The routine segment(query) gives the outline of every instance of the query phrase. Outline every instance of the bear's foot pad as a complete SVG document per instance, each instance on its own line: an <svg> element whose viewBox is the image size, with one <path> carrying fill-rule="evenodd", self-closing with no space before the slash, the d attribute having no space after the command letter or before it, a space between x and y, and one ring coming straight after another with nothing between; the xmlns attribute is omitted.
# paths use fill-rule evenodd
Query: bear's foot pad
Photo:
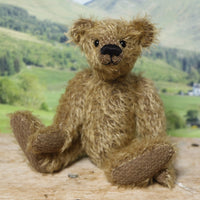
<svg viewBox="0 0 200 200"><path fill-rule="evenodd" d="M25 153L27 145L29 136L33 134L38 129L42 127L43 127L42 123L28 111L18 111L10 115L10 122L14 135L22 149Z"/></svg>
<svg viewBox="0 0 200 200"><path fill-rule="evenodd" d="M114 182L121 185L139 185L143 182L149 178L151 178L167 164L172 157L174 153L174 149L169 145L165 144L163 145L158 145L154 147L151 151L147 151L130 161L128 161L117 167L113 170L112 177Z"/></svg>

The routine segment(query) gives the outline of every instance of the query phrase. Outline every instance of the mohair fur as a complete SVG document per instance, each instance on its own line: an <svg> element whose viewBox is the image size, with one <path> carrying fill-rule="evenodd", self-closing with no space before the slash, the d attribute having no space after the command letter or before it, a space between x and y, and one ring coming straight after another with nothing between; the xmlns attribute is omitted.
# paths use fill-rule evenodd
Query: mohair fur
<svg viewBox="0 0 200 200"><path fill-rule="evenodd" d="M149 47L152 43L156 41L158 31L148 18L143 18L137 18L131 21L108 19L103 20L81 19L77 20L69 31L68 36L71 37L71 41L78 45L85 54L90 67L78 73L69 83L64 94L61 97L53 122L51 126L46 127L35 117L29 111L19 111L11 115L11 125L17 140L33 168L40 172L46 173L58 171L62 169L84 155L88 155L92 162L104 170L105 174L110 182L122 186L145 186L155 180L161 184L169 187L173 187L175 178L172 159L176 153L173 146L168 140L166 133L166 125L163 105L157 92L152 82L142 76L130 73L137 59L141 54L143 48ZM102 54L101 48L110 45L122 50L119 55ZM94 45L96 40L98 40L98 45ZM125 41L126 46L123 45Z"/></svg>

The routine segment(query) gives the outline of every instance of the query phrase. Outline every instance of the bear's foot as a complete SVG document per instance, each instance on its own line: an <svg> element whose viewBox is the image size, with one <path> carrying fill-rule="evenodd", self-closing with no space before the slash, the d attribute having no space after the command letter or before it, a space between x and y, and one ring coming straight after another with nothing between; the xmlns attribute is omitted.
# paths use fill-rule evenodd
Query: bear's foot
<svg viewBox="0 0 200 200"><path fill-rule="evenodd" d="M132 160L131 160L124 162L119 166L115 168L112 172L112 176L113 182L119 185L126 185L141 186L145 184L147 182L167 164L170 160L175 152L174 151L173 147L167 144L163 144L161 145L156 145L152 150L146 151L141 155L138 156Z"/></svg>
<svg viewBox="0 0 200 200"><path fill-rule="evenodd" d="M46 127L41 123L39 119L34 116L28 111L18 111L10 115L10 122L13 132L18 143L28 159L30 164L36 171L44 173L50 173L61 170L66 163L70 162L75 159L78 153L74 152L64 152L67 154L49 153L42 153L47 152L59 151L62 147L64 143L64 139L61 133L56 134L58 130L51 127Z"/></svg>
<svg viewBox="0 0 200 200"><path fill-rule="evenodd" d="M162 185L167 187L169 188L173 188L175 184L175 172L173 168L172 167L170 168L164 169L158 172L154 177L155 181Z"/></svg>
<svg viewBox="0 0 200 200"><path fill-rule="evenodd" d="M45 126L41 124L41 122L28 111L18 111L10 115L10 122L14 135L23 151L26 153L27 144L28 142L29 136L33 135L37 130Z"/></svg>
<svg viewBox="0 0 200 200"><path fill-rule="evenodd" d="M67 139L64 133L60 131L57 127L51 126L49 126L41 129L28 139L30 139L30 140L28 144L28 150L30 150L34 152L35 153L57 153L62 151L62 148L65 143L66 138ZM69 142L70 144L71 140L68 139L66 143Z"/></svg>
<svg viewBox="0 0 200 200"><path fill-rule="evenodd" d="M34 116L28 111L19 111L15 113L10 115L11 120L10 121L13 132L20 146L25 153L27 152L38 153L56 153L61 151L63 146L65 143L65 139L68 139L66 144L70 143L72 141L66 137L64 133L60 131L58 127L50 126L46 127Z"/></svg>

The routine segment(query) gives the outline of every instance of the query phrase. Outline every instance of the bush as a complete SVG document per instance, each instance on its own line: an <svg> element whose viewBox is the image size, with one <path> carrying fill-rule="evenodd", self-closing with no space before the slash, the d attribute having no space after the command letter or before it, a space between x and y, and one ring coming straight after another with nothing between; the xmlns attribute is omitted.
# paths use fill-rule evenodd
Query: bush
<svg viewBox="0 0 200 200"><path fill-rule="evenodd" d="M166 114L167 122L167 130L171 130L183 128L185 127L185 123L184 121L176 112L172 111L168 111Z"/></svg>
<svg viewBox="0 0 200 200"><path fill-rule="evenodd" d="M35 76L27 74L25 74L20 76L18 80L13 80L7 77L1 78L0 81L0 103L4 104L17 105L15 104L20 105L36 107L38 108L40 106L44 99L44 94L43 96L44 91L44 87L41 86Z"/></svg>
<svg viewBox="0 0 200 200"><path fill-rule="evenodd" d="M44 90L45 88L39 83L38 79L34 75L28 74L23 74L19 76L19 86L22 90L21 95L22 96L21 101L20 101L22 105L26 105L34 107L39 107L43 101L44 99Z"/></svg>
<svg viewBox="0 0 200 200"><path fill-rule="evenodd" d="M46 102L43 102L40 106L40 110L49 111L49 110L48 106Z"/></svg>
<svg viewBox="0 0 200 200"><path fill-rule="evenodd" d="M12 104L10 105L16 104L20 102L21 94L22 91L21 90L15 82L6 77L7 78L1 78L0 81L0 103L5 104Z"/></svg>
<svg viewBox="0 0 200 200"><path fill-rule="evenodd" d="M163 88L162 91L162 93L167 93L167 89L165 88Z"/></svg>

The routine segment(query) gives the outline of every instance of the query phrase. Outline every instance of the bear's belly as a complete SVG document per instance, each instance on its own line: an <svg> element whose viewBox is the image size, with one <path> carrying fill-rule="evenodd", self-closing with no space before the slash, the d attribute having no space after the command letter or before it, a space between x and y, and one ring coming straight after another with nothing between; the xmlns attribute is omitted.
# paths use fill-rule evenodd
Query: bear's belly
<svg viewBox="0 0 200 200"><path fill-rule="evenodd" d="M124 146L130 142L134 137L135 129L134 108L132 99L128 99L127 95L120 94L110 95L110 96L105 94L101 96L99 93L95 95L88 96L87 101L85 107L85 116L81 134L82 140L82 144L85 151L96 164L100 166L99 160L102 160L103 157L105 157L107 152L114 148L118 148Z"/></svg>

